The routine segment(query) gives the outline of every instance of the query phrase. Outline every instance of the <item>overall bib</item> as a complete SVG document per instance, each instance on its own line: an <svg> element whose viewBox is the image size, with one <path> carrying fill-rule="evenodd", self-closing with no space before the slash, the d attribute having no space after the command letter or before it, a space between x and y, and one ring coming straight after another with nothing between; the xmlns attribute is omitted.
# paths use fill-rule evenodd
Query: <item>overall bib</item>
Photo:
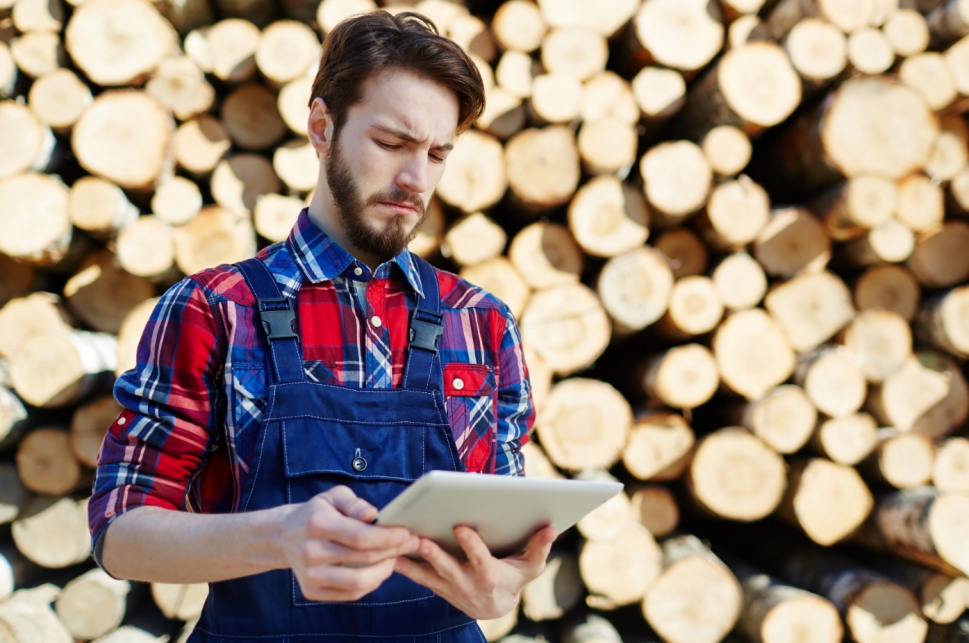
<svg viewBox="0 0 969 643"><path fill-rule="evenodd" d="M251 511L304 501L341 483L378 508L382 508L422 474L434 470L462 470L445 409L443 374L436 346L443 329L437 279L430 265L415 256L426 297L419 300L411 320L409 349L401 389L360 389L308 381L304 374L293 303L282 296L266 265L252 258L238 264L257 301L256 305L268 340L267 404L253 465L242 496L240 511ZM484 638L475 621L427 589L396 573L358 602L317 602L304 598L292 570L286 569L211 584L208 599L189 643L355 643L361 641L428 643L484 643Z"/></svg>

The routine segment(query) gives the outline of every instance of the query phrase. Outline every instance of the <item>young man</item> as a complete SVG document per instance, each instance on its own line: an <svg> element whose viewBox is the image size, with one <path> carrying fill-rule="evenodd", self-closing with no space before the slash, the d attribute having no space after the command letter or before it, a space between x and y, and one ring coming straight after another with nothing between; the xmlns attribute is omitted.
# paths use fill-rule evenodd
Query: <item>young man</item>
<svg viewBox="0 0 969 643"><path fill-rule="evenodd" d="M445 469L516 475L522 472L521 446L534 419L518 329L507 307L486 292L409 254L405 244L423 219L455 137L480 115L484 103L481 79L472 61L418 14L375 12L343 22L328 35L313 92L307 132L322 161L313 203L302 212L288 239L241 263L207 270L181 281L160 299L139 345L138 367L119 378L115 392L124 409L105 437L89 511L96 561L115 577L171 583L210 583L209 599L190 642L232 643L252 640L311 643L348 640L483 641L474 619L496 618L514 608L525 584L541 573L555 534L551 527L536 533L524 553L498 561L471 528L455 529L469 561L462 564L434 544L403 529L371 525L377 511L426 470Z"/></svg>

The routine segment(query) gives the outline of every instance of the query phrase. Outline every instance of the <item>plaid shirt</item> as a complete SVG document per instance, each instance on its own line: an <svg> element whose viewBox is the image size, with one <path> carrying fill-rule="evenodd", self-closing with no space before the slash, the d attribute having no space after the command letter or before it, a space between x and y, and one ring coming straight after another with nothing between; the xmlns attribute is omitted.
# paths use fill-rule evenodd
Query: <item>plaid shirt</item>
<svg viewBox="0 0 969 643"><path fill-rule="evenodd" d="M224 265L190 276L169 289L157 303L138 346L137 367L124 373L115 384L115 396L124 409L108 430L100 451L92 498L89 502L89 522L98 564L106 526L122 512L144 505L206 513L237 511L255 449L266 399L266 340L254 317L254 298L236 267ZM407 331L418 293L423 294L418 272L407 249L372 272L313 225L304 209L286 241L269 246L256 256L270 268L285 297L296 298L305 372L310 380L359 388L400 387L407 353ZM509 309L494 296L448 272L437 270L445 323L440 345L448 417L461 460L470 472L523 475L523 458L518 448L526 442L535 417L518 327Z"/></svg>

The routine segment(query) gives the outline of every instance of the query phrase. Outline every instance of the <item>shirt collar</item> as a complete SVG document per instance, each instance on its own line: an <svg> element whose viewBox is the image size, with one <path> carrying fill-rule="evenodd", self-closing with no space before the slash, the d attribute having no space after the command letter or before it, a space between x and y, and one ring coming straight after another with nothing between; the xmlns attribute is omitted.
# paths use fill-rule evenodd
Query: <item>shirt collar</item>
<svg viewBox="0 0 969 643"><path fill-rule="evenodd" d="M294 259L309 281L317 283L343 275L352 265L358 265L366 271L368 268L332 239L309 218L308 209L304 208L300 213L286 243ZM420 276L411 254L406 246L393 259L380 265L374 273L375 278L388 278L391 265L396 264L403 273L407 282L420 297L424 297Z"/></svg>

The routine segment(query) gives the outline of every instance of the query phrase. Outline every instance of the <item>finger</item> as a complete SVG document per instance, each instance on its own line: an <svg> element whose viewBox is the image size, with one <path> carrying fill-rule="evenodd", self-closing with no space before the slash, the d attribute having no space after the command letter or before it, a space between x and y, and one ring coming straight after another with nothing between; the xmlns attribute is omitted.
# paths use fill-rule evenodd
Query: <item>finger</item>
<svg viewBox="0 0 969 643"><path fill-rule="evenodd" d="M421 538L419 553L434 569L443 579L451 584L463 584L465 580L465 575L461 565L456 559L431 540L425 538Z"/></svg>
<svg viewBox="0 0 969 643"><path fill-rule="evenodd" d="M479 571L495 559L481 537L474 529L466 526L458 526L454 528L454 532L459 544L466 555L472 567Z"/></svg>
<svg viewBox="0 0 969 643"><path fill-rule="evenodd" d="M365 522L371 522L377 515L378 511L375 507L365 500L357 496L350 488L343 485L338 485L328 490L324 494L337 510L344 515Z"/></svg>
<svg viewBox="0 0 969 643"><path fill-rule="evenodd" d="M311 515L308 526L308 535L312 538L335 541L347 547L360 550L367 549L389 549L401 546L414 537L405 527L390 527L371 525L346 516L332 509L328 511L322 507Z"/></svg>
<svg viewBox="0 0 969 643"><path fill-rule="evenodd" d="M518 558L528 566L541 568L546 562L552 546L558 535L557 530L551 526L547 526L532 536L525 550Z"/></svg>
<svg viewBox="0 0 969 643"><path fill-rule="evenodd" d="M447 584L434 569L428 566L403 557L397 559L394 570L418 584L428 588L438 595L442 595L446 590Z"/></svg>
<svg viewBox="0 0 969 643"><path fill-rule="evenodd" d="M302 560L308 566L342 564L369 565L391 558L402 556L416 552L419 546L419 538L414 537L398 546L385 549L352 549L334 541L316 540L309 541L306 546L307 552Z"/></svg>
<svg viewBox="0 0 969 643"><path fill-rule="evenodd" d="M304 578L313 590L333 590L347 592L358 597L362 597L376 589L393 573L396 561L392 558L366 567L347 567L331 565L326 565L307 568L304 573Z"/></svg>

